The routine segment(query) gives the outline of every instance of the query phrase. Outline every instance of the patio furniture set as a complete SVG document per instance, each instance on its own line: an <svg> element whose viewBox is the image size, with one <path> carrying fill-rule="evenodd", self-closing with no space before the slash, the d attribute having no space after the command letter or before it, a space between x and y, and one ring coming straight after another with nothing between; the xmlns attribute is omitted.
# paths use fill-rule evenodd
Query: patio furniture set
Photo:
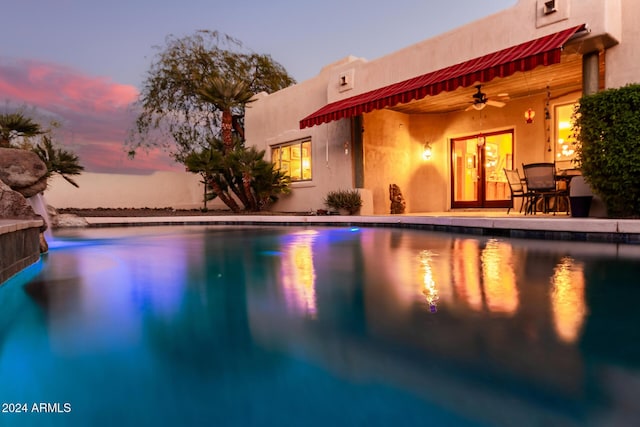
<svg viewBox="0 0 640 427"><path fill-rule="evenodd" d="M570 212L569 193L571 179L580 174L578 170L572 169L557 171L555 163L533 163L522 165L524 177L520 175L518 169L504 169L511 192L511 205L508 210L507 215L513 207L515 199L521 199L520 212L524 211L525 215L530 214L534 215L538 212L547 213L566 212L567 216Z"/></svg>

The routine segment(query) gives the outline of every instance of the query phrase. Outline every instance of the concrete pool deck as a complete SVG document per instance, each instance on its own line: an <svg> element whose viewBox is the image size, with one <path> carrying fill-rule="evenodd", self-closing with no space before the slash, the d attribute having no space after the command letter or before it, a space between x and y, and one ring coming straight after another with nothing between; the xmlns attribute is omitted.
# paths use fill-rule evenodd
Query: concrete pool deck
<svg viewBox="0 0 640 427"><path fill-rule="evenodd" d="M386 226L404 228L409 228L511 237L557 240L598 241L607 242L640 244L640 220L627 219L577 218L561 215L545 215L529 216L496 212L466 212L421 213L397 215L318 216L312 215L232 215L153 217L85 217L91 227L165 225L329 225Z"/></svg>

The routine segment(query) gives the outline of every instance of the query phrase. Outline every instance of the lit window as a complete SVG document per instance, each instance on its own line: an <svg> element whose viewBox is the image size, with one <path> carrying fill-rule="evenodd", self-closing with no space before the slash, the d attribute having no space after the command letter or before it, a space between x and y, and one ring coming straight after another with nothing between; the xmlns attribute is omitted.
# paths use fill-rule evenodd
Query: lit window
<svg viewBox="0 0 640 427"><path fill-rule="evenodd" d="M573 136L572 125L572 117L574 109L574 104L566 104L555 107L556 129L556 144L555 148L556 162L561 164L562 168L569 168L574 167L572 161L576 158L575 145L575 140Z"/></svg>
<svg viewBox="0 0 640 427"><path fill-rule="evenodd" d="M311 169L311 139L307 139L278 145L272 147L272 161L280 171L284 172L293 181L300 181L311 180L312 176Z"/></svg>

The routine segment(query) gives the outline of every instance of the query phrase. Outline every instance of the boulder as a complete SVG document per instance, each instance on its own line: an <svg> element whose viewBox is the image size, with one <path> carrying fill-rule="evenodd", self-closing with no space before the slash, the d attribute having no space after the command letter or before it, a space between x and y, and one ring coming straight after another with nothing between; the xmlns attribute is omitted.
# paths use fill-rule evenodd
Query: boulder
<svg viewBox="0 0 640 427"><path fill-rule="evenodd" d="M11 189L8 185L1 181L0 182L0 218L34 219L41 219L42 217L36 214L31 206L25 198L19 193Z"/></svg>
<svg viewBox="0 0 640 427"><path fill-rule="evenodd" d="M40 159L36 153L28 150L12 148L0 148L0 179L12 189L21 193L26 197L30 197L46 189L47 171L46 164Z"/></svg>
<svg viewBox="0 0 640 427"><path fill-rule="evenodd" d="M13 189L21 194L26 198L29 198L34 196L45 191L47 187L48 180L46 176L31 186Z"/></svg>
<svg viewBox="0 0 640 427"><path fill-rule="evenodd" d="M83 217L78 216L73 214L57 214L55 221L56 222L52 221L52 228L59 228L82 227L87 227L89 224L87 220Z"/></svg>

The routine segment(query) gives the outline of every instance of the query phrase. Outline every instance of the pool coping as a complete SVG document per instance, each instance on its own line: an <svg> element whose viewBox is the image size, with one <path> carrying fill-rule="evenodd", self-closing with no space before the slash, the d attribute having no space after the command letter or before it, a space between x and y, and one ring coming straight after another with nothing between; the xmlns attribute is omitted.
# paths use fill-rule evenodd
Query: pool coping
<svg viewBox="0 0 640 427"><path fill-rule="evenodd" d="M14 232L30 228L40 228L43 224L43 220L39 219L19 220L21 219L0 219L0 235Z"/></svg>
<svg viewBox="0 0 640 427"><path fill-rule="evenodd" d="M403 215L318 216L312 215L305 216L297 215L224 215L202 216L148 217L85 217L90 227L137 226L182 225L305 225L328 226L383 226L401 228L410 228L480 235L492 235L504 237L531 238L550 240L566 240L640 244L640 220L629 219L578 218L559 216L534 217L528 216L503 217L472 215L467 214L462 216L442 214L405 214Z"/></svg>

